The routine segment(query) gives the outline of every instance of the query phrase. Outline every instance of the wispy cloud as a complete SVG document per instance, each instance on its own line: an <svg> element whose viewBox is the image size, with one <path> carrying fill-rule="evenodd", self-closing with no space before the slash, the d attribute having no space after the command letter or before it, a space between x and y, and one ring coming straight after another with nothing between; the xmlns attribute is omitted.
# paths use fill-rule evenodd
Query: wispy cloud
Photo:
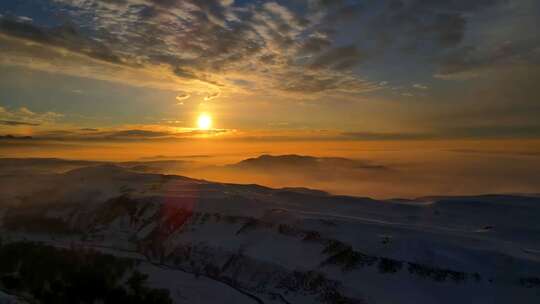
<svg viewBox="0 0 540 304"><path fill-rule="evenodd" d="M25 107L21 107L17 109L11 110L0 106L0 125L9 126L39 126L45 124L49 124L53 123L65 115L58 113L50 111L44 112L34 112Z"/></svg>
<svg viewBox="0 0 540 304"><path fill-rule="evenodd" d="M41 124L37 123L28 122L20 121L4 120L0 120L0 125L13 126L17 126L21 125L26 126L38 126Z"/></svg>
<svg viewBox="0 0 540 304"><path fill-rule="evenodd" d="M540 127L537 123L530 125L508 125L486 126L447 127L443 128L439 128L430 132L413 132L409 133L403 132L388 133L380 132L344 132L340 134L345 137L356 140L418 140L449 139L499 139L520 138L525 139L540 138Z"/></svg>
<svg viewBox="0 0 540 304"><path fill-rule="evenodd" d="M265 89L286 94L303 93L316 87L315 93L328 91L352 93L358 93L376 88L360 77L347 73L365 57L354 45L343 46L333 42L331 37L319 31L320 24L307 12L298 12L276 2L267 2L262 4L234 5L234 1L100 1L91 5L84 1L56 0L55 5L73 19L70 25L50 27L27 20L5 17L0 18L0 33L4 42L16 46L17 52L7 54L2 63L22 65L54 71L126 82L137 85L144 83L141 78L149 78L148 84L160 85L159 77L172 85L190 87L194 91L204 92L213 89L204 99L209 100L218 96L214 89L245 91L243 87L227 79L242 77L245 82L264 83ZM92 15L92 19L78 17ZM307 74L303 74L306 69L312 70Z"/></svg>
<svg viewBox="0 0 540 304"><path fill-rule="evenodd" d="M177 100L177 104L179 105L183 105L185 100L189 99L192 96L189 94L184 92L180 92L175 98Z"/></svg>
<svg viewBox="0 0 540 304"><path fill-rule="evenodd" d="M221 93L219 92L213 92L215 93L210 93L206 96L204 98L205 101L209 101L219 97Z"/></svg>
<svg viewBox="0 0 540 304"><path fill-rule="evenodd" d="M391 133L369 132L344 132L340 134L346 138L357 140L364 140L368 141L373 140L416 140L433 139L438 137L438 134L428 133Z"/></svg>

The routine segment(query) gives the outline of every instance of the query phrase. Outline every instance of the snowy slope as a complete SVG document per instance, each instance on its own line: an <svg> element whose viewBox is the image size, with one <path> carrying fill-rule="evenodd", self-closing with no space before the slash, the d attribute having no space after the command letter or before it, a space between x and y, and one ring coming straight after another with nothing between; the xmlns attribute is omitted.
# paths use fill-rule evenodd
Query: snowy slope
<svg viewBox="0 0 540 304"><path fill-rule="evenodd" d="M61 246L76 244L142 260L141 269L150 275L150 283L170 289L176 303L518 303L538 303L540 295L540 197L490 195L473 197L431 197L414 200L395 200L381 201L365 198L328 195L324 192L301 189L272 189L254 185L222 184L176 176L134 173L112 164L77 169L61 174L33 176L12 174L1 177L0 215L3 240L12 241L24 238Z"/></svg>

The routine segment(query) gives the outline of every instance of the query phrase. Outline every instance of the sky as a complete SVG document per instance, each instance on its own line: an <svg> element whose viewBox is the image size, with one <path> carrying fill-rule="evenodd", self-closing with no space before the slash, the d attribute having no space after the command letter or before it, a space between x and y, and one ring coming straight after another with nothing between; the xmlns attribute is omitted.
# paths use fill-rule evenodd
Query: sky
<svg viewBox="0 0 540 304"><path fill-rule="evenodd" d="M540 20L540 2L532 0L509 1L505 0L416 0L348 1L344 0L244 1L222 0L205 1L147 0L23 0L0 2L0 121L2 133L47 138L152 138L201 136L200 132L193 132L200 112L210 113L215 124L211 136L250 137L254 136L307 137L355 140L384 140L470 138L537 138L540 134L538 91L540 52L540 38L537 32Z"/></svg>
<svg viewBox="0 0 540 304"><path fill-rule="evenodd" d="M540 1L532 0L302 0L276 1L216 0L19 0L0 2L0 157L53 157L120 160L161 155L197 154L236 155L235 160L267 153L372 158L379 151L400 151L414 155L376 159L391 162L398 158L403 163L422 160L435 149L443 152L498 155L502 152L521 157L537 157L540 146L540 34ZM509 169L512 162L492 160L485 168L499 166L504 171L520 172ZM445 154L430 157L446 164L463 162ZM197 122L203 113L212 120L212 126L201 127Z"/></svg>

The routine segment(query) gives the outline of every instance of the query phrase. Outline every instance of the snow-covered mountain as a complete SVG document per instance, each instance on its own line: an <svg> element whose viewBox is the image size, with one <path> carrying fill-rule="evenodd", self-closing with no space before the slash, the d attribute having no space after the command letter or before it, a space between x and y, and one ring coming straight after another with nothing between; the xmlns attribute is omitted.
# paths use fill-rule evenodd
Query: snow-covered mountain
<svg viewBox="0 0 540 304"><path fill-rule="evenodd" d="M368 198L329 195L325 192L298 188L273 189L255 185L224 184L169 175L138 173L110 164L75 169L66 173L29 175L13 172L0 176L0 216L2 242L8 244L23 240L39 242L61 248L90 248L119 257L137 260L138 270L148 275L148 285L168 289L174 303L538 303L540 299L540 196L490 195L470 197L429 197L412 200L375 200Z"/></svg>

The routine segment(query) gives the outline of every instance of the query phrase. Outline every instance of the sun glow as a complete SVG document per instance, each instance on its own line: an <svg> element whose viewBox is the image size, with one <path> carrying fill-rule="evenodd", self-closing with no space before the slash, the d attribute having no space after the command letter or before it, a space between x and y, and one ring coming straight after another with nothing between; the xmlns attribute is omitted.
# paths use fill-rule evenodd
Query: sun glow
<svg viewBox="0 0 540 304"><path fill-rule="evenodd" d="M199 130L208 130L212 128L212 119L210 115L203 113L198 116L197 125Z"/></svg>

